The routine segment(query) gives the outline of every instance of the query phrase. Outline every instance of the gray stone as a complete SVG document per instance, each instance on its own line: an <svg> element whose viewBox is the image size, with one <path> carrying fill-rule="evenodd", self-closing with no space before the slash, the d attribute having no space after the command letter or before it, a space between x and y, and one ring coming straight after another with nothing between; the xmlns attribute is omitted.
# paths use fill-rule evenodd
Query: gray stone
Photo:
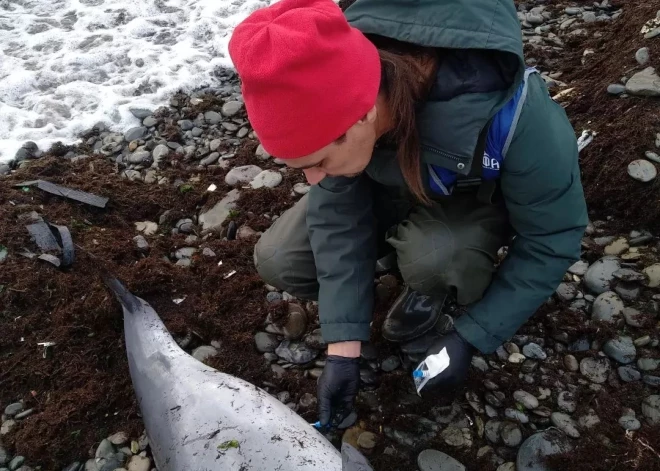
<svg viewBox="0 0 660 471"><path fill-rule="evenodd" d="M653 97L660 96L660 78L653 67L649 67L635 74L626 82L626 89L628 93L632 95Z"/></svg>
<svg viewBox="0 0 660 471"><path fill-rule="evenodd" d="M115 453L115 448L109 440L105 439L101 441L101 442L97 448L95 453L95 457L97 460L102 459L108 459L113 457Z"/></svg>
<svg viewBox="0 0 660 471"><path fill-rule="evenodd" d="M571 301L577 296L578 290L576 283L569 283L563 282L556 288L556 293L559 298L564 301Z"/></svg>
<svg viewBox="0 0 660 471"><path fill-rule="evenodd" d="M150 110L146 109L140 109L134 108L129 110L137 119L143 119L148 117L152 115L154 113Z"/></svg>
<svg viewBox="0 0 660 471"><path fill-rule="evenodd" d="M294 364L305 364L310 362L316 358L319 353L317 350L313 350L306 346L306 344L302 342L298 342L287 340L285 340L276 348L275 352L280 358L287 362Z"/></svg>
<svg viewBox="0 0 660 471"><path fill-rule="evenodd" d="M282 173L276 171L268 170L264 170L254 177L254 179L250 182L250 186L255 189L264 187L269 188L274 188L282 182L283 178Z"/></svg>
<svg viewBox="0 0 660 471"><path fill-rule="evenodd" d="M158 165L163 159L169 155L170 151L169 147L168 146L163 144L158 144L160 145L156 146L152 153L154 164Z"/></svg>
<svg viewBox="0 0 660 471"><path fill-rule="evenodd" d="M527 424L529 421L529 417L523 412L519 410L511 408L507 408L505 411L505 417L516 422L523 424Z"/></svg>
<svg viewBox="0 0 660 471"><path fill-rule="evenodd" d="M544 23L545 21L544 17L541 15L532 13L528 13L526 17L526 21L532 25L540 25Z"/></svg>
<svg viewBox="0 0 660 471"><path fill-rule="evenodd" d="M637 347L643 347L651 343L651 337L647 335L645 335L634 340L633 344Z"/></svg>
<svg viewBox="0 0 660 471"><path fill-rule="evenodd" d="M199 215L199 222L202 226L203 231L207 231L220 229L222 225L230 215L231 211L235 210L237 201L240 196L239 190L235 189L227 193L225 197L212 208Z"/></svg>
<svg viewBox="0 0 660 471"><path fill-rule="evenodd" d="M646 281L646 276L642 273L636 271L629 268L621 268L614 272L613 276L618 279L627 282L642 282Z"/></svg>
<svg viewBox="0 0 660 471"><path fill-rule="evenodd" d="M654 387L660 387L660 378L659 376L649 375L644 375L643 377L643 381L646 385Z"/></svg>
<svg viewBox="0 0 660 471"><path fill-rule="evenodd" d="M199 361L204 363L207 360L213 357L218 355L218 350L212 346L208 345L205 345L198 347L193 351L192 356Z"/></svg>
<svg viewBox="0 0 660 471"><path fill-rule="evenodd" d="M17 422L13 420L5 420L0 427L0 436L5 435L6 435L11 432L12 429L16 426Z"/></svg>
<svg viewBox="0 0 660 471"><path fill-rule="evenodd" d="M436 450L428 449L423 451L418 455L417 464L420 471L464 471L466 470L465 466L453 458L446 454Z"/></svg>
<svg viewBox="0 0 660 471"><path fill-rule="evenodd" d="M650 39L660 36L660 27L656 28L655 28L648 32L644 35L644 39Z"/></svg>
<svg viewBox="0 0 660 471"><path fill-rule="evenodd" d="M126 142L130 142L141 139L144 139L148 133L148 129L143 126L139 126L141 127L136 127L128 130L124 135L124 139Z"/></svg>
<svg viewBox="0 0 660 471"><path fill-rule="evenodd" d="M257 350L262 353L270 352L269 353L275 352L275 349L279 346L279 342L280 343L275 335L263 332L258 332L255 336L255 341Z"/></svg>
<svg viewBox="0 0 660 471"><path fill-rule="evenodd" d="M496 444L500 444L500 436L501 438L500 432L502 427L502 423L498 420L489 420L485 425L485 436L491 443Z"/></svg>
<svg viewBox="0 0 660 471"><path fill-rule="evenodd" d="M475 355L472 359L471 364L474 368L482 372L485 372L489 370L489 368L488 364L484 358L480 356Z"/></svg>
<svg viewBox="0 0 660 471"><path fill-rule="evenodd" d="M11 168L8 164L4 163L0 163L0 175L6 175L10 173L11 172Z"/></svg>
<svg viewBox="0 0 660 471"><path fill-rule="evenodd" d="M537 398L533 395L523 390L519 390L514 392L513 396L516 401L521 404L527 409L534 409L539 406L539 402Z"/></svg>
<svg viewBox="0 0 660 471"><path fill-rule="evenodd" d="M554 471L546 462L548 457L553 455L566 453L572 450L573 446L563 433L554 429L549 429L531 436L520 446L517 456L516 463L516 471Z"/></svg>
<svg viewBox="0 0 660 471"><path fill-rule="evenodd" d="M565 366L567 370L574 372L579 370L579 364L575 356L569 354L564 357L564 366Z"/></svg>
<svg viewBox="0 0 660 471"><path fill-rule="evenodd" d="M240 128L236 124L228 122L223 122L221 125L224 130L231 132L235 132Z"/></svg>
<svg viewBox="0 0 660 471"><path fill-rule="evenodd" d="M456 447L461 447L465 445L465 437L462 430L455 426L451 425L444 429L441 433L442 438L448 445Z"/></svg>
<svg viewBox="0 0 660 471"><path fill-rule="evenodd" d="M643 236L639 238L633 239L631 241L631 245L636 246L650 241L653 237L649 235L645 236ZM646 158L651 161L656 163L660 163L660 157L657 153L650 151L646 151L645 154L645 158ZM633 240L637 241L637 239L643 239L643 241L642 242L635 245L632 244Z"/></svg>
<svg viewBox="0 0 660 471"><path fill-rule="evenodd" d="M633 343L633 339L631 337L623 336L619 336L619 337L609 340L603 345L603 352L607 354L609 357L622 364L628 364L634 361L636 357L636 349Z"/></svg>
<svg viewBox="0 0 660 471"><path fill-rule="evenodd" d="M381 364L381 369L385 372L390 372L396 370L401 364L399 357L395 356L390 356L384 360Z"/></svg>
<svg viewBox="0 0 660 471"><path fill-rule="evenodd" d="M643 414L651 425L660 425L660 395L652 395L646 398L645 398L642 404L642 412Z"/></svg>
<svg viewBox="0 0 660 471"><path fill-rule="evenodd" d="M523 354L528 358L536 359L541 360L545 360L547 357L547 355L541 346L535 343L529 343L523 347Z"/></svg>
<svg viewBox="0 0 660 471"><path fill-rule="evenodd" d="M633 301L637 299L641 293L641 289L638 285L630 283L621 282L616 286L614 290L623 300L628 301Z"/></svg>
<svg viewBox="0 0 660 471"><path fill-rule="evenodd" d="M14 471L21 467L25 462L26 458L22 456L16 456L9 462L8 467L10 471Z"/></svg>
<svg viewBox="0 0 660 471"><path fill-rule="evenodd" d="M507 422L502 425L501 432L501 437L504 444L510 447L517 447L522 441L522 433L519 427L515 423Z"/></svg>
<svg viewBox="0 0 660 471"><path fill-rule="evenodd" d="M586 11L582 13L582 20L586 23L591 23L595 22L597 18L595 12Z"/></svg>
<svg viewBox="0 0 660 471"><path fill-rule="evenodd" d="M607 91L609 94L616 95L620 95L626 92L626 89L625 85L617 84L611 84L607 86Z"/></svg>
<svg viewBox="0 0 660 471"><path fill-rule="evenodd" d="M610 290L612 282L614 279L614 272L621 268L619 259L612 256L607 256L600 259L590 266L585 275L584 281L588 289L596 294L600 294Z"/></svg>
<svg viewBox="0 0 660 471"><path fill-rule="evenodd" d="M608 359L600 357L598 358L592 358L588 357L583 359L580 363L580 372L588 379L594 383L601 384L607 380L611 367Z"/></svg>
<svg viewBox="0 0 660 471"><path fill-rule="evenodd" d="M136 455L131 457L127 465L127 471L149 471L151 467L151 462L150 458L141 456L140 455Z"/></svg>
<svg viewBox="0 0 660 471"><path fill-rule="evenodd" d="M568 415L563 413L555 412L550 417L552 423L558 428L565 433L570 437L575 438L579 438L580 434L577 428L577 425L573 419Z"/></svg>
<svg viewBox="0 0 660 471"><path fill-rule="evenodd" d="M24 406L22 403L18 402L18 403L9 404L5 409L4 414L9 417L13 417L19 413L24 410Z"/></svg>
<svg viewBox="0 0 660 471"><path fill-rule="evenodd" d="M580 417L578 422L579 422L580 427L587 429L591 428L597 425L601 422L600 418L597 416L593 410L590 410L588 414Z"/></svg>
<svg viewBox="0 0 660 471"><path fill-rule="evenodd" d="M617 369L620 379L625 382L633 382L641 380L641 373L632 366L622 366Z"/></svg>
<svg viewBox="0 0 660 471"><path fill-rule="evenodd" d="M202 254L203 256L211 258L216 257L216 256L215 252L211 249L207 247L205 247L202 252Z"/></svg>
<svg viewBox="0 0 660 471"><path fill-rule="evenodd" d="M641 424L637 418L629 416L624 416L619 419L618 423L627 431L635 431L641 429Z"/></svg>
<svg viewBox="0 0 660 471"><path fill-rule="evenodd" d="M141 252L147 252L149 249L149 244L146 239L142 235L138 235L133 238L134 243L135 242L137 249Z"/></svg>
<svg viewBox="0 0 660 471"><path fill-rule="evenodd" d="M576 7L568 7L564 9L566 14L574 16L575 15L579 15L582 11L580 8Z"/></svg>
<svg viewBox="0 0 660 471"><path fill-rule="evenodd" d="M589 267L589 266L588 262L581 260L571 265L573 266L569 267L568 272L575 275L581 276L585 275Z"/></svg>
<svg viewBox="0 0 660 471"><path fill-rule="evenodd" d="M195 137L199 137L203 134L203 130L201 128L197 127L193 127L193 128L191 131L192 136Z"/></svg>
<svg viewBox="0 0 660 471"><path fill-rule="evenodd" d="M206 122L212 125L216 125L222 121L222 115L214 111L207 111L204 115Z"/></svg>
<svg viewBox="0 0 660 471"><path fill-rule="evenodd" d="M177 259L191 258L197 251L198 250L194 247L182 247L184 248L177 249L174 254Z"/></svg>
<svg viewBox="0 0 660 471"><path fill-rule="evenodd" d="M180 128L184 131L188 131L193 129L194 125L191 120L182 120L178 122Z"/></svg>
<svg viewBox="0 0 660 471"><path fill-rule="evenodd" d="M144 127L149 128L156 126L158 124L158 120L155 118L151 116L145 118L142 123Z"/></svg>
<svg viewBox="0 0 660 471"><path fill-rule="evenodd" d="M138 164L151 162L151 153L147 151L137 151L127 156L127 162L131 164L137 165Z"/></svg>
<svg viewBox="0 0 660 471"><path fill-rule="evenodd" d="M299 406L304 409L308 409L315 408L317 404L317 400L316 396L310 393L306 393L301 396L299 403Z"/></svg>
<svg viewBox="0 0 660 471"><path fill-rule="evenodd" d="M410 414L402 415L407 421L406 431L398 430L387 427L384 428L385 435L403 446L416 447L420 446L429 441L435 438L440 430L440 426L436 423L428 419Z"/></svg>
<svg viewBox="0 0 660 471"><path fill-rule="evenodd" d="M224 116L228 117L232 117L241 111L243 107L243 103L236 101L227 101L222 107L221 111Z"/></svg>
<svg viewBox="0 0 660 471"><path fill-rule="evenodd" d="M262 169L257 166L253 165L247 165L245 166L235 167L226 174L225 181L229 186L236 186L236 185L249 183L258 175L262 172Z"/></svg>
<svg viewBox="0 0 660 471"><path fill-rule="evenodd" d="M607 291L599 295L594 302L592 308L592 319L595 320L609 322L614 322L616 317L621 315L624 309L624 304L616 293L611 291Z"/></svg>
<svg viewBox="0 0 660 471"><path fill-rule="evenodd" d="M623 315L628 325L639 328L643 327L646 319L644 315L639 311L637 309L628 307L623 310Z"/></svg>
<svg viewBox="0 0 660 471"><path fill-rule="evenodd" d="M213 152L206 157L200 161L200 165L204 166L208 166L213 164L219 159L220 155L218 152Z"/></svg>
<svg viewBox="0 0 660 471"><path fill-rule="evenodd" d="M648 64L649 58L649 51L647 47L643 47L636 51L635 58L640 65L646 65L647 62Z"/></svg>
<svg viewBox="0 0 660 471"><path fill-rule="evenodd" d="M631 162L628 166L628 174L634 179L643 182L647 182L651 181L655 179L657 175L657 169L652 163L647 160L638 159ZM657 95L660 96L660 93Z"/></svg>
<svg viewBox="0 0 660 471"><path fill-rule="evenodd" d="M4 448L3 447L1 443L0 444L0 466L4 466L5 465L9 462L10 456L8 451Z"/></svg>
<svg viewBox="0 0 660 471"><path fill-rule="evenodd" d="M638 368L643 371L653 371L657 369L660 365L660 359L646 358L640 358L637 362Z"/></svg>
<svg viewBox="0 0 660 471"><path fill-rule="evenodd" d="M281 293L277 292L269 292L266 297L266 298L269 303L273 303L277 302L282 301L283 298Z"/></svg>
<svg viewBox="0 0 660 471"><path fill-rule="evenodd" d="M302 307L297 304L290 303L288 306L288 318L286 323L283 327L283 335L290 340L297 340L305 333L307 326L307 315Z"/></svg>
<svg viewBox="0 0 660 471"><path fill-rule="evenodd" d="M573 413L577 408L577 403L574 396L572 392L566 391L561 391L558 396L557 403L560 410L567 413Z"/></svg>
<svg viewBox="0 0 660 471"><path fill-rule="evenodd" d="M656 263L647 267L642 271L646 274L648 278L647 286L651 288L655 288L660 286L660 264Z"/></svg>
<svg viewBox="0 0 660 471"><path fill-rule="evenodd" d="M303 195L307 194L310 190L311 186L304 183L296 183L293 187L293 192L299 195Z"/></svg>

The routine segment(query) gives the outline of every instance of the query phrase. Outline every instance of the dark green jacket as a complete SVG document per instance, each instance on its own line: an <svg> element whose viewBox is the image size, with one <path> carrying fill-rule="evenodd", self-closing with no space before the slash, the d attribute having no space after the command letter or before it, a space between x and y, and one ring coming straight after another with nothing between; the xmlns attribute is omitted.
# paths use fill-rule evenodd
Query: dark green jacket
<svg viewBox="0 0 660 471"><path fill-rule="evenodd" d="M467 340L484 353L489 353L508 340L553 292L568 268L580 255L580 242L588 219L579 173L576 137L563 109L550 98L542 77L534 74L528 78L527 96L501 172L500 187L516 237L482 300L468 307L468 312L457 320L456 328ZM367 35L377 35L443 50L437 82L428 100L417 113L423 148L422 161L467 175L474 165L480 165L483 152L477 144L490 119L513 95L525 74L520 26L512 0L359 0L345 12L350 23ZM369 178L385 185L406 187L392 151L377 149L364 175L357 178L327 178L310 190L307 222L320 285L319 306L323 336L326 342L369 340L373 306L373 286L376 252Z"/></svg>

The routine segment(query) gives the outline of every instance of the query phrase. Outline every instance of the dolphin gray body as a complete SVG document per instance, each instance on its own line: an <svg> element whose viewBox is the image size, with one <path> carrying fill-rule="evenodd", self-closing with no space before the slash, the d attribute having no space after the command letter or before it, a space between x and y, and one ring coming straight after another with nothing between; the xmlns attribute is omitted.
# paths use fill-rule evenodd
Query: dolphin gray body
<svg viewBox="0 0 660 471"><path fill-rule="evenodd" d="M105 277L105 282L123 306L126 347L131 377L156 465L160 471L310 471L371 470L359 452L348 460L328 440L301 417L268 393L247 382L209 367L190 356L178 346L153 308L145 301L133 295L117 279Z"/></svg>

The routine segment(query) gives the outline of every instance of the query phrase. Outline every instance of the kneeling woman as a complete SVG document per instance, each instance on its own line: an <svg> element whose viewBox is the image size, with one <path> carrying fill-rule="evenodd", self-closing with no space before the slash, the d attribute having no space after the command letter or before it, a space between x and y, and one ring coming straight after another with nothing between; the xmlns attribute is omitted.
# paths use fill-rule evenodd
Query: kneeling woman
<svg viewBox="0 0 660 471"><path fill-rule="evenodd" d="M462 308L453 331L435 340L428 355L447 350L450 366L426 384L423 391L445 391L462 384L475 349L488 354L507 341L554 291L570 265L578 259L587 216L580 178L575 134L561 106L552 101L539 73L525 69L519 20L512 0L419 0L358 0L343 13L332 0L284 0L252 14L236 28L228 49L242 81L247 114L265 149L305 174L312 187L309 194L279 218L263 236L254 250L256 267L265 281L298 297L318 300L322 332L329 354L318 388L320 420L324 426L352 407L360 383L359 364L361 342L369 341L376 260L392 250L407 287L392 307L382 328L388 340L405 342L433 330L447 296L452 296ZM497 251L508 244L508 256L498 267Z"/></svg>

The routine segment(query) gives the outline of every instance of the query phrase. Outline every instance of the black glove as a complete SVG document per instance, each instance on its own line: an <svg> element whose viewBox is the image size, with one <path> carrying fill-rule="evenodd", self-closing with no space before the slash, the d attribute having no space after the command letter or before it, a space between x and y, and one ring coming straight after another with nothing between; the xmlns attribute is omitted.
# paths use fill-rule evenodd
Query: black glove
<svg viewBox="0 0 660 471"><path fill-rule="evenodd" d="M472 359L475 348L461 337L456 331L452 332L435 341L429 348L426 353L426 357L437 354L446 348L450 361L449 365L443 372L429 380L423 387L419 393L441 394L451 392L463 384L468 372Z"/></svg>
<svg viewBox="0 0 660 471"><path fill-rule="evenodd" d="M332 355L327 357L326 363L322 374L318 381L317 390L319 409L319 421L322 428L329 426L336 427L348 416L353 409L354 401L360 385L360 359Z"/></svg>

